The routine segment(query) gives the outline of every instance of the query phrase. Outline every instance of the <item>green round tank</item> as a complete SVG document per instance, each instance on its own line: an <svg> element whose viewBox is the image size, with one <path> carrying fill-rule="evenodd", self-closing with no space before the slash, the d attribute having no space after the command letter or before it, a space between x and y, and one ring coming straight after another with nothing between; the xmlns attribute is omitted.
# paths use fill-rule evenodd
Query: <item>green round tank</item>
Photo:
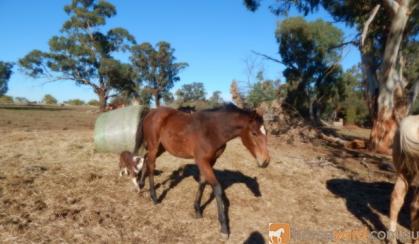
<svg viewBox="0 0 419 244"><path fill-rule="evenodd" d="M94 132L94 136L95 152L121 153L123 151L128 151L133 152L136 142L137 132L142 118L148 110L145 106L135 105L102 113L96 120Z"/></svg>

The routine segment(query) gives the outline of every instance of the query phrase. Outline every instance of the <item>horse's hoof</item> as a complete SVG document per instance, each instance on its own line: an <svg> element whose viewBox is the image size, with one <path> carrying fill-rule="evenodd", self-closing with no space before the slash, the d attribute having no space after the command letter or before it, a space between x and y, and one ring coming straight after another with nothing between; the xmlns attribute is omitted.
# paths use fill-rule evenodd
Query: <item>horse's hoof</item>
<svg viewBox="0 0 419 244"><path fill-rule="evenodd" d="M202 212L195 212L195 218L199 219L202 218L203 218Z"/></svg>
<svg viewBox="0 0 419 244"><path fill-rule="evenodd" d="M158 200L153 198L152 197L152 201L154 205L157 205L158 204Z"/></svg>
<svg viewBox="0 0 419 244"><path fill-rule="evenodd" d="M228 240L229 238L229 233L225 233L221 232L220 234L222 239L224 240Z"/></svg>

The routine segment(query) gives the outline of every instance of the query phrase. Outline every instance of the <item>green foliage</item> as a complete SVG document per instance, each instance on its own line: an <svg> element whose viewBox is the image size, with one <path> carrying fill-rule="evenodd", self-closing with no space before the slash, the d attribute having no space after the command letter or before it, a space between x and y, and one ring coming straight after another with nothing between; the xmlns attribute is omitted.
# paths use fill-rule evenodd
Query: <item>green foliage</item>
<svg viewBox="0 0 419 244"><path fill-rule="evenodd" d="M64 7L65 12L68 14L69 18L63 25L61 31L61 35L52 37L49 41L49 51L45 52L38 50L33 50L23 58L19 60L19 64L23 69L27 75L36 78L46 78L50 80L71 80L80 85L90 86L99 97L100 104L102 109L105 107L107 98L113 89L124 89L131 86L127 83L131 83L135 74L130 66L121 62L113 57L115 53L128 50L135 41L134 37L128 33L128 31L122 28L114 28L107 31L101 31L101 28L106 24L106 20L116 14L115 7L111 4L104 0L72 0L70 4Z"/></svg>
<svg viewBox="0 0 419 244"><path fill-rule="evenodd" d="M287 18L279 24L275 34L279 43L279 52L283 63L286 67L283 73L287 81L287 89L288 87L286 102L294 106L303 114L312 117L315 109L317 115L325 111L332 111L337 108L327 108L327 105L333 105L335 100L337 100L342 90L336 85L342 72L339 63L339 48L333 48L342 42L342 32L331 24L322 20L318 20L311 22L307 22L301 17Z"/></svg>
<svg viewBox="0 0 419 244"><path fill-rule="evenodd" d="M269 7L270 10L276 15L288 15L288 13L291 7L295 7L298 11L303 12L306 14L313 10L317 8L320 2L320 0L276 0L276 1L272 3ZM256 11L260 6L260 4L262 0L244 0L244 5L251 11Z"/></svg>
<svg viewBox="0 0 419 244"><path fill-rule="evenodd" d="M115 105L126 105L130 104L130 98L126 96L120 95L112 97L111 102L110 100L110 104Z"/></svg>
<svg viewBox="0 0 419 244"><path fill-rule="evenodd" d="M419 57L418 59L419 53L419 41L413 41L408 43L403 51L403 56L405 59L405 66L403 74L405 76L406 80L412 82L412 83L417 82L418 82L419 78Z"/></svg>
<svg viewBox="0 0 419 244"><path fill-rule="evenodd" d="M175 99L172 93L168 91L164 93L163 93L162 97L165 104L167 105L173 103Z"/></svg>
<svg viewBox="0 0 419 244"><path fill-rule="evenodd" d="M91 106L99 106L99 101L95 99L91 99L93 100L89 100L87 104Z"/></svg>
<svg viewBox="0 0 419 244"><path fill-rule="evenodd" d="M152 93L145 89L138 89L137 95L136 96L139 103L143 105L150 106L152 99ZM163 98L163 99L167 98L165 96L166 93L164 93Z"/></svg>
<svg viewBox="0 0 419 244"><path fill-rule="evenodd" d="M66 104L76 106L80 106L85 104L86 103L82 100L80 99L71 99L64 102L64 104Z"/></svg>
<svg viewBox="0 0 419 244"><path fill-rule="evenodd" d="M31 103L27 98L23 97L16 97L13 99L15 104L26 105Z"/></svg>
<svg viewBox="0 0 419 244"><path fill-rule="evenodd" d="M213 92L211 96L208 100L208 104L209 103L211 107L216 107L224 103L224 101L221 95L221 91L216 90L216 91Z"/></svg>
<svg viewBox="0 0 419 244"><path fill-rule="evenodd" d="M205 100L205 96L206 94L204 86L204 84L200 82L193 82L195 83L185 84L179 89L175 93L178 101L179 100L185 102L200 100Z"/></svg>
<svg viewBox="0 0 419 244"><path fill-rule="evenodd" d="M333 0L277 0L264 2L270 2L270 8L276 15L285 14L293 7L305 15L316 10L320 7L324 8L333 18L337 22L341 22L355 28L361 34L365 24L375 6L382 5L369 28L362 50L367 69L373 74L380 73L379 67L383 62L384 52L387 41L393 15L386 5L392 1L385 1L371 0L365 1L343 0L339 1ZM402 33L403 39L400 48L402 54L406 61L404 75L410 86L418 79L418 73L419 66L417 58L419 54L418 42L419 26L419 9L413 0L410 5L409 16L406 26ZM244 4L249 10L254 11L260 6L261 0L244 0ZM374 95L375 90L379 85L370 80L369 89L369 94ZM348 42L358 46L358 42L355 39Z"/></svg>
<svg viewBox="0 0 419 244"><path fill-rule="evenodd" d="M8 90L8 82L12 74L12 72L13 64L1 61L0 62L0 96L4 95Z"/></svg>
<svg viewBox="0 0 419 244"><path fill-rule="evenodd" d="M12 104L14 103L13 98L14 97L4 95L2 96L0 96L0 104Z"/></svg>
<svg viewBox="0 0 419 244"><path fill-rule="evenodd" d="M58 102L56 98L49 94L48 94L44 96L42 100L42 103L45 104L50 105L54 105L58 103Z"/></svg>
<svg viewBox="0 0 419 244"><path fill-rule="evenodd" d="M246 98L246 103L250 105L251 107L255 108L263 102L268 101L272 101L277 98L278 81L267 80L263 81L259 81L252 85L250 89Z"/></svg>
<svg viewBox="0 0 419 244"><path fill-rule="evenodd" d="M174 85L174 83L180 80L178 73L183 69L187 67L187 63L177 63L174 54L175 51L168 42L158 42L155 49L151 44L146 42L139 45L134 45L132 48L131 60L138 75L138 83L144 82L146 83L145 88L147 90L152 94L153 94L156 105L159 106L163 94L171 89Z"/></svg>
<svg viewBox="0 0 419 244"><path fill-rule="evenodd" d="M418 97L413 105L412 110L412 114L417 115L419 114L419 100Z"/></svg>
<svg viewBox="0 0 419 244"><path fill-rule="evenodd" d="M338 107L343 109L339 112L341 112L347 124L355 124L363 126L366 126L370 124L370 116L367 104L364 98L365 93L364 89L364 85L362 83L362 77L361 72L359 67L355 66L345 72L344 72L341 78L338 83L342 90L340 98L338 102Z"/></svg>

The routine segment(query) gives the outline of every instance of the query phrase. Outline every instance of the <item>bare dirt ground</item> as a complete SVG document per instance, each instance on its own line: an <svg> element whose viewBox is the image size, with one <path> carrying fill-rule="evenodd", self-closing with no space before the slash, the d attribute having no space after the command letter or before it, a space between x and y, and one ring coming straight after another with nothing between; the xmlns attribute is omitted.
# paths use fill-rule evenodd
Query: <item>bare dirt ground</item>
<svg viewBox="0 0 419 244"><path fill-rule="evenodd" d="M94 120L97 114L91 109L0 109L0 243L50 242L90 243L94 242L115 243L221 243L216 208L211 189L207 187L203 198L204 214L203 219L194 219L193 201L197 187L196 178L197 170L192 161L175 158L166 153L156 161L159 173L155 178L160 203L154 207L149 197L147 187L140 193L135 192L131 181L125 177L119 177L117 163L118 155L94 153L92 140ZM388 224L389 197L393 186L393 171L389 158L371 155L358 151L348 151L320 141L288 140L273 137L268 139L272 161L267 169L256 168L256 164L239 140L229 142L227 149L215 166L217 175L223 186L229 203L228 214L231 234L226 243L268 243L268 223L289 223L292 229L301 231L366 230L383 230ZM401 214L399 228L404 229L409 225L407 208ZM307 239L306 243L328 242L327 240Z"/></svg>

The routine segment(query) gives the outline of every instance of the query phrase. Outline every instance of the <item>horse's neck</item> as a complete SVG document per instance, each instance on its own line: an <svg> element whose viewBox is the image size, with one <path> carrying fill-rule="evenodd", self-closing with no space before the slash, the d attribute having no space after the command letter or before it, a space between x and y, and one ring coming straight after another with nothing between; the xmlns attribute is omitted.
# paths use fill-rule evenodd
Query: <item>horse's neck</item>
<svg viewBox="0 0 419 244"><path fill-rule="evenodd" d="M230 114L223 114L222 122L221 126L223 134L225 135L226 142L240 136L243 130L247 125L248 121L247 118L242 115L234 113Z"/></svg>

